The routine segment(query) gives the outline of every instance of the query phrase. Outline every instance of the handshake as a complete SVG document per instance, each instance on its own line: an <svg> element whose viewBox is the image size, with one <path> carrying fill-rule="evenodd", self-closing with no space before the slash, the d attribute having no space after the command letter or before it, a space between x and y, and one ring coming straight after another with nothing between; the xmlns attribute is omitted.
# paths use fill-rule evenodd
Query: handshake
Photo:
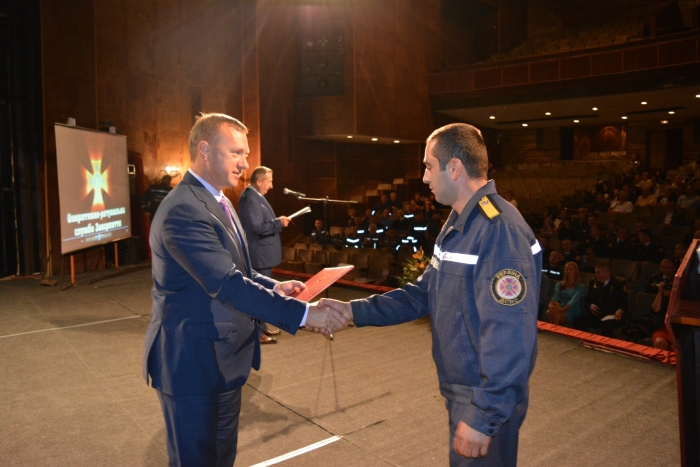
<svg viewBox="0 0 700 467"><path fill-rule="evenodd" d="M324 298L317 302L309 304L309 309L305 325L306 329L311 331L328 335L345 327L353 317L352 311L350 303Z"/></svg>
<svg viewBox="0 0 700 467"><path fill-rule="evenodd" d="M324 298L317 302L313 303L309 303L309 309L305 324L305 328L311 331L328 335L345 327L353 317L352 311L350 303ZM292 295L297 292L306 288L305 284L298 281L293 280L277 283L273 290L281 295L285 296Z"/></svg>

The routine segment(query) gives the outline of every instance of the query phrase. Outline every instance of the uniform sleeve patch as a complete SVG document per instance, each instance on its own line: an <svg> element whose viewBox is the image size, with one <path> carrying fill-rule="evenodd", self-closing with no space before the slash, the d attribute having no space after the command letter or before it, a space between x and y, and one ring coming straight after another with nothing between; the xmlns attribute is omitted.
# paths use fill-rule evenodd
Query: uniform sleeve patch
<svg viewBox="0 0 700 467"><path fill-rule="evenodd" d="M513 306L519 304L525 298L527 291L527 286L524 278L521 273L513 269L505 269L498 272L492 280L491 287L491 291L494 298L499 304L507 306Z"/></svg>

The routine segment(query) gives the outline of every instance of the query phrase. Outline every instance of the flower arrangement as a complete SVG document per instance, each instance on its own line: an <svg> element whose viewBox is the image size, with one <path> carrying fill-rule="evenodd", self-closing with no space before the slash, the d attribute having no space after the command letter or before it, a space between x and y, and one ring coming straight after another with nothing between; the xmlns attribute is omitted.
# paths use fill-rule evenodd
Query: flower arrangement
<svg viewBox="0 0 700 467"><path fill-rule="evenodd" d="M399 287L402 287L408 283L416 283L418 279L423 273L430 259L425 254L421 246L421 248L405 261L402 267L402 274L397 277Z"/></svg>

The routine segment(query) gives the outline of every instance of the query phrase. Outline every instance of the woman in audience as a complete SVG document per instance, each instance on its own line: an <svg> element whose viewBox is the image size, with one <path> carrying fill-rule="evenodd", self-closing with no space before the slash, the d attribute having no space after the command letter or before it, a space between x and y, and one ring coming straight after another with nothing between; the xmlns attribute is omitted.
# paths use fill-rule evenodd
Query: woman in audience
<svg viewBox="0 0 700 467"><path fill-rule="evenodd" d="M567 262L564 268L564 276L563 280L555 285L555 290L546 313L547 319L550 323L557 325L565 325L573 323L573 319L581 313L582 309L583 298L586 290L585 286L581 284L578 266L575 262Z"/></svg>

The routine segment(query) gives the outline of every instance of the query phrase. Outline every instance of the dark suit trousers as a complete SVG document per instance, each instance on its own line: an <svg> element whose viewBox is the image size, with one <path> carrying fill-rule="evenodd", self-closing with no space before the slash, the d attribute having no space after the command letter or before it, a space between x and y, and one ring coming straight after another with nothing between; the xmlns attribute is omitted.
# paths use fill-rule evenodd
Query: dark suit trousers
<svg viewBox="0 0 700 467"><path fill-rule="evenodd" d="M446 400L446 404L449 414L450 437L449 450L449 467L515 467L517 463L519 429L524 420L527 401L521 403L516 406L510 420L503 424L496 435L491 439L486 456L482 458L469 459L462 456L453 449L453 440L459 421L464 419L466 406L457 402Z"/></svg>
<svg viewBox="0 0 700 467"><path fill-rule="evenodd" d="M169 467L205 466L210 467L233 467L236 455L240 408L241 404L241 388L224 393L204 396L172 396L156 391L160 400L166 427L166 441L169 459Z"/></svg>

